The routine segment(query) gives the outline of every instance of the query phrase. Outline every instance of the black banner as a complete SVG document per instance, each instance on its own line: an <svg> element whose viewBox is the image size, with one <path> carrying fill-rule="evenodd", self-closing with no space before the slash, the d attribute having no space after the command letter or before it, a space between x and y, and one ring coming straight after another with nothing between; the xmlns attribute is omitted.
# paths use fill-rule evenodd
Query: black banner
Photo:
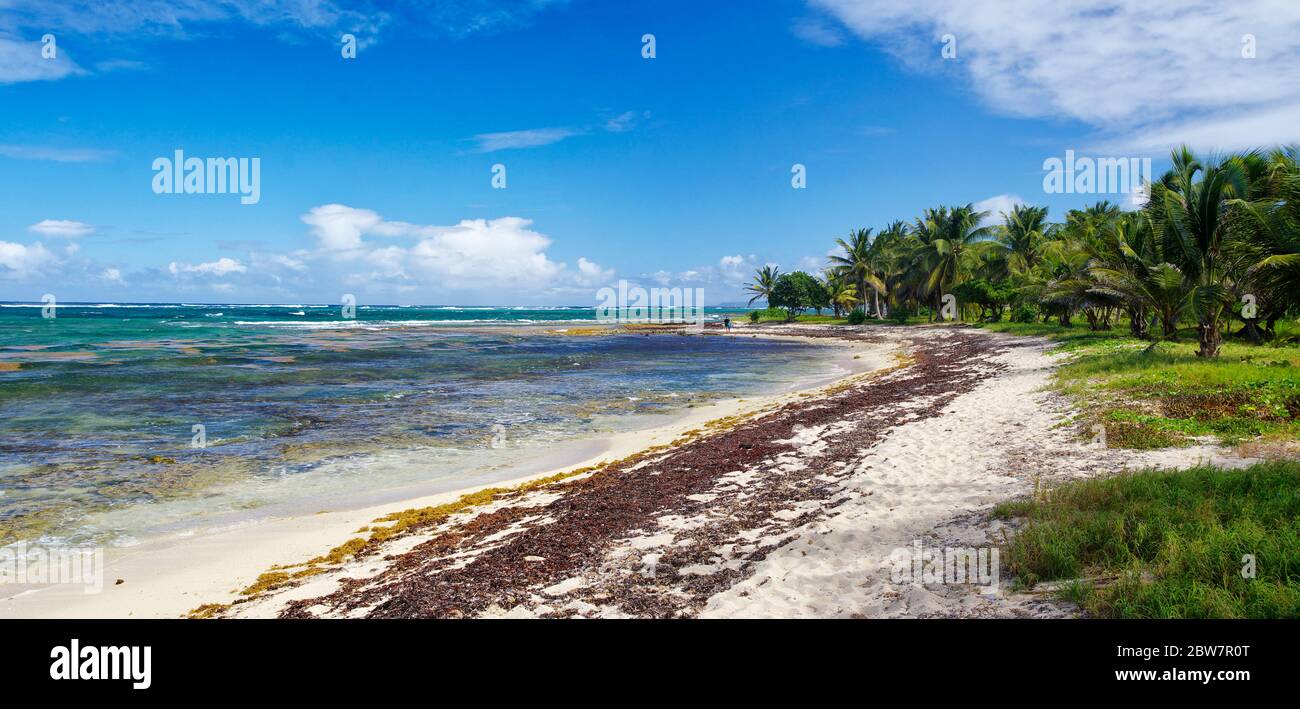
<svg viewBox="0 0 1300 709"><path fill-rule="evenodd" d="M164 695L187 698L245 694L256 685L259 696L301 696L367 688L385 697L393 690L438 687L459 691L479 687L495 692L548 694L593 673L627 682L637 676L661 689L673 676L714 677L742 693L806 690L820 695L839 683L882 682L940 700L995 689L1015 692L1037 686L1026 700L1054 699L1074 691L1196 693L1283 688L1292 678L1291 623L1208 621L1149 622L1075 621L920 621L4 621L0 656L10 687L39 688L50 696Z"/></svg>

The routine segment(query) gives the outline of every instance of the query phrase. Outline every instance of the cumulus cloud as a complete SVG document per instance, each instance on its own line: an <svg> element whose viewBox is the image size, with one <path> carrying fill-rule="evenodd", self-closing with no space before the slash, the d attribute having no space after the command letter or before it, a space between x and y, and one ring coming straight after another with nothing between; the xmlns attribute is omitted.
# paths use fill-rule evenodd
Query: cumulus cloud
<svg viewBox="0 0 1300 709"><path fill-rule="evenodd" d="M548 257L552 239L532 229L532 220L516 217L464 220L452 226L422 225L385 219L371 210L331 204L315 207L301 217L316 241L316 249L297 258L324 261L344 270L356 282L435 286L442 290L503 288L551 291L586 287L608 283L615 273L586 258L578 258L576 270Z"/></svg>
<svg viewBox="0 0 1300 709"><path fill-rule="evenodd" d="M1024 200L1015 194L1001 194L974 203L975 210L989 213L981 222L979 226L989 226L1003 223L1002 214L1011 212L1016 206L1025 204Z"/></svg>
<svg viewBox="0 0 1300 709"><path fill-rule="evenodd" d="M598 264L580 256L577 262L578 272L576 280L580 285L591 286L604 285L613 280L615 273L614 269L605 269Z"/></svg>
<svg viewBox="0 0 1300 709"><path fill-rule="evenodd" d="M990 107L1013 115L1075 119L1099 129L1099 144L1112 149L1162 152L1185 139L1203 151L1296 141L1300 110L1300 4L1291 0L1239 0L1232 3L1178 0L1081 0L1064 4L1055 0L1012 0L990 3L919 0L897 3L868 0L809 0L811 5L841 20L855 34L883 46L911 68L960 71ZM957 58L949 62L940 58L940 36L950 33L957 38ZM1257 52L1254 59L1243 58L1244 35L1253 35Z"/></svg>
<svg viewBox="0 0 1300 709"><path fill-rule="evenodd" d="M92 225L70 220L58 220L46 219L28 227L28 230L45 236L68 238L79 238L93 233L97 229Z"/></svg>
<svg viewBox="0 0 1300 709"><path fill-rule="evenodd" d="M181 263L173 261L168 265L168 271L173 275L192 274L221 277L236 273L245 273L249 269L239 261L226 257L221 257L215 261L196 264Z"/></svg>
<svg viewBox="0 0 1300 709"><path fill-rule="evenodd" d="M755 269L759 266L757 256L753 254L747 255L724 255L719 261L718 269L721 280L725 283L731 285L739 285L751 277Z"/></svg>
<svg viewBox="0 0 1300 709"><path fill-rule="evenodd" d="M723 255L716 264L704 265L681 271L660 270L643 276L661 286L668 287L704 287L710 292L710 301L719 302L739 292L740 285L752 279L753 273L761 265L758 257L752 254L746 255Z"/></svg>
<svg viewBox="0 0 1300 709"><path fill-rule="evenodd" d="M39 274L51 267L56 266L59 262L59 258L52 252L47 249L39 242L29 245L25 245L12 242L0 241L0 274L8 278L20 279Z"/></svg>
<svg viewBox="0 0 1300 709"><path fill-rule="evenodd" d="M819 275L828 265L828 260L826 257L804 256L799 261L798 268L813 275Z"/></svg>

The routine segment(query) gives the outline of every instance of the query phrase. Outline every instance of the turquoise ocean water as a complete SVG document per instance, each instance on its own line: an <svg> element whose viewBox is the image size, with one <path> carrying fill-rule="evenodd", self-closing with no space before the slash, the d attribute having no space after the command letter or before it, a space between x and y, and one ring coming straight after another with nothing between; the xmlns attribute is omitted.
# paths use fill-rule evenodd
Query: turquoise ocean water
<svg viewBox="0 0 1300 709"><path fill-rule="evenodd" d="M259 517L355 506L500 480L548 449L569 445L575 451L598 434L647 426L714 399L780 391L829 374L832 366L822 347L747 338L626 334L596 337L574 334L594 323L594 309L358 306L355 319L343 319L337 305L67 304L43 319L40 304L0 303L0 545L20 540L59 543L128 545L149 537L243 523Z"/></svg>

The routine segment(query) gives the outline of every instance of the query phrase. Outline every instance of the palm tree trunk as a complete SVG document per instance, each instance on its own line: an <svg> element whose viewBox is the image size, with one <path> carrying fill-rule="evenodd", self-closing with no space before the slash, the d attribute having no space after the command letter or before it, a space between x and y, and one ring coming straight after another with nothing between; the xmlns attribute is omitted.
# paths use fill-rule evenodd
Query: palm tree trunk
<svg viewBox="0 0 1300 709"><path fill-rule="evenodd" d="M1219 328L1218 317L1217 313L1207 317L1199 323L1198 331L1199 345L1198 356L1208 358L1218 358L1222 338Z"/></svg>
<svg viewBox="0 0 1300 709"><path fill-rule="evenodd" d="M1243 318L1244 323L1243 332L1250 341L1254 344L1262 344L1262 339L1259 330L1256 325L1256 319L1247 319Z"/></svg>

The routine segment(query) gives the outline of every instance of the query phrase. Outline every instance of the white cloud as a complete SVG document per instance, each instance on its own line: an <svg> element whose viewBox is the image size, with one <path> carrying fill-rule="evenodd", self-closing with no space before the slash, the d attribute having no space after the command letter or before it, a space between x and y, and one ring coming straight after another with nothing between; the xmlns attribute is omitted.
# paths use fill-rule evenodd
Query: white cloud
<svg viewBox="0 0 1300 709"><path fill-rule="evenodd" d="M607 132L616 133L620 133L629 131L636 127L637 121L643 118L649 118L651 114L648 110L639 113L635 111L627 111L619 115L609 119L605 122L603 127Z"/></svg>
<svg viewBox="0 0 1300 709"><path fill-rule="evenodd" d="M39 242L29 245L25 245L12 242L0 241L0 270L0 275L20 279L41 273L46 269L59 263L58 257L47 249Z"/></svg>
<svg viewBox="0 0 1300 709"><path fill-rule="evenodd" d="M307 214L302 215L301 219L311 227L310 231L316 238L320 248L327 251L347 251L359 249L362 244L362 232L374 229L382 220L378 214L369 210L353 208L338 204L313 207Z"/></svg>
<svg viewBox="0 0 1300 709"><path fill-rule="evenodd" d="M100 278L104 281L113 284L124 286L128 285L123 278L121 271L116 268L107 268L101 273Z"/></svg>
<svg viewBox="0 0 1300 709"><path fill-rule="evenodd" d="M1014 207L1027 203L1017 195L1009 194L1001 194L973 203L976 211L988 212L987 216L981 221L980 226L989 226L1003 223L1003 214L1011 212Z"/></svg>
<svg viewBox="0 0 1300 709"><path fill-rule="evenodd" d="M751 254L747 256L741 255L731 255L723 256L719 261L719 274L723 282L730 285L738 285L749 279L759 264L756 255Z"/></svg>
<svg viewBox="0 0 1300 709"><path fill-rule="evenodd" d="M1239 0L1232 2L1189 2L1185 0L1080 0L1066 4L1053 0L1011 0L989 3L913 0L902 4L869 0L809 0L812 5L835 16L859 36L875 41L913 68L961 71L989 107L1015 115L1081 120L1100 131L1099 141L1114 149L1162 152L1185 139L1201 150L1230 149L1298 140L1300 131L1300 3L1289 0ZM957 38L957 59L941 60L939 37L947 32ZM1243 35L1255 36L1257 52L1255 59L1242 58Z"/></svg>
<svg viewBox="0 0 1300 709"><path fill-rule="evenodd" d="M1144 126L1127 135L1107 138L1092 148L1097 153L1108 154L1130 151L1163 155L1173 142L1186 143L1208 152L1219 152L1300 142L1300 100L1291 104L1223 112L1164 122L1151 126Z"/></svg>
<svg viewBox="0 0 1300 709"><path fill-rule="evenodd" d="M424 34L465 36L527 25L534 16L566 0L459 0L422 3L379 0L137 0L96 0L92 2L52 2L48 0L0 0L0 34L13 35L52 33L95 37L118 34L163 36L183 40L207 35L206 24L241 22L258 26L281 28L276 34L283 42L302 42L304 34L337 39L342 31L355 34L362 49L374 44L387 27L398 26ZM20 53L17 60L7 60L4 48L0 45L0 82L59 78L81 70L58 67L52 59L50 65L29 65L27 55ZM101 71L135 67L129 60L109 60Z"/></svg>
<svg viewBox="0 0 1300 709"><path fill-rule="evenodd" d="M818 275L828 266L827 258L823 257L820 258L812 256L804 256L799 261L798 268L812 275Z"/></svg>
<svg viewBox="0 0 1300 709"><path fill-rule="evenodd" d="M222 277L234 273L243 273L247 272L247 267L237 260L226 257L221 257L215 261L197 264L178 263L174 261L169 264L168 269L172 275L191 274L207 275Z"/></svg>
<svg viewBox="0 0 1300 709"><path fill-rule="evenodd" d="M93 233L97 229L92 225L70 220L58 220L46 219L28 227L28 230L45 236L69 238L79 238Z"/></svg>
<svg viewBox="0 0 1300 709"><path fill-rule="evenodd" d="M67 76L86 73L56 43L55 57L47 59L42 56L42 41L23 41L0 36L0 84L60 79Z"/></svg>
<svg viewBox="0 0 1300 709"><path fill-rule="evenodd" d="M578 258L576 271L546 255L552 239L530 228L533 221L517 217L464 220L453 226L422 225L386 220L371 210L332 204L315 207L301 217L316 240L317 249L298 258L324 260L347 272L343 277L355 283L378 283L434 286L441 290L507 288L513 293L521 289L552 291L587 287L612 281L615 272L585 258ZM369 236L406 240L410 245L384 243L365 239Z"/></svg>
<svg viewBox="0 0 1300 709"><path fill-rule="evenodd" d="M834 27L819 19L807 18L800 18L793 22L791 28L792 33L801 40L814 45L826 47L833 47L842 45L845 39L843 34L838 28Z"/></svg>
<svg viewBox="0 0 1300 709"><path fill-rule="evenodd" d="M594 262L590 261L583 257L579 257L577 262L578 270L578 275L576 279L581 285L594 286L608 283L613 280L615 273L613 269L606 269Z"/></svg>
<svg viewBox="0 0 1300 709"><path fill-rule="evenodd" d="M560 128L556 127L481 134L474 136L478 152L492 152L501 150L537 147L549 145L581 133L568 128Z"/></svg>
<svg viewBox="0 0 1300 709"><path fill-rule="evenodd" d="M761 265L757 255L737 255L723 255L715 265L705 265L678 272L662 270L644 275L661 286L670 287L686 286L707 288L712 299L719 301L739 292L739 287L751 280L754 272Z"/></svg>

